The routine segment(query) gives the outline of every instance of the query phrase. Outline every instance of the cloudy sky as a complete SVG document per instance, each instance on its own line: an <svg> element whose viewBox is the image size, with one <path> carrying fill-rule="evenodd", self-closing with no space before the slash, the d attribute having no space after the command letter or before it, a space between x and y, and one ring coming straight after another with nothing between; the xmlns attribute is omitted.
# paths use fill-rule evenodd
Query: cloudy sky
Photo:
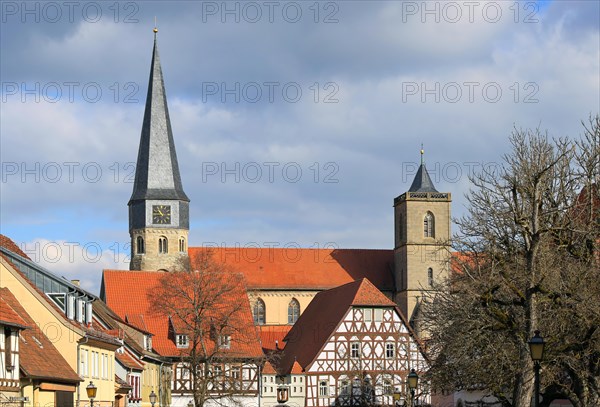
<svg viewBox="0 0 600 407"><path fill-rule="evenodd" d="M600 60L599 3L595 1L494 2L302 1L240 2L236 1L26 2L3 1L0 38L1 100L1 233L9 236L39 263L97 293L103 268L127 268L129 247L127 205L131 192L150 64L155 15L158 20L158 41L174 135L185 190L191 201L190 245L265 246L297 247L389 248L393 246L392 199L407 190L415 174L423 142L426 163L438 190L453 193L453 215L463 214L469 173L501 161L511 129L541 127L554 136L578 136L582 130L581 121L600 112Z"/></svg>

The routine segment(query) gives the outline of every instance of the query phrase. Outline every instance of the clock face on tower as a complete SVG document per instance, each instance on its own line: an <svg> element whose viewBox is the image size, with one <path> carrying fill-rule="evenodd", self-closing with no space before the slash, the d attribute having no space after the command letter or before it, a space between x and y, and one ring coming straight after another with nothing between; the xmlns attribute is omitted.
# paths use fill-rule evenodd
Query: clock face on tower
<svg viewBox="0 0 600 407"><path fill-rule="evenodd" d="M163 225L171 223L171 207L168 205L152 205L152 220L153 224L163 224Z"/></svg>

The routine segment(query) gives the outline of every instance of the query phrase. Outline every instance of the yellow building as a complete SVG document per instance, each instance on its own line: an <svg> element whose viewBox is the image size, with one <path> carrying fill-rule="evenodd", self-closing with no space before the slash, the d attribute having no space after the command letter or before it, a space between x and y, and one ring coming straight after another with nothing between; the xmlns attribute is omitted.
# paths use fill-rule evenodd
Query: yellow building
<svg viewBox="0 0 600 407"><path fill-rule="evenodd" d="M8 238L0 235L0 287L8 289L17 298L34 323L33 329L44 335L53 345L72 370L84 381L77 386L51 387L62 392L59 400L44 393L43 387L36 387L24 407L34 407L58 404L62 406L85 405L89 403L85 388L91 381L97 387L97 393L94 402L95 407L112 406L115 400L115 379L114 370L115 350L122 346L122 341L106 332L92 327L92 307L95 297L80 288L76 285L56 276L34 263Z"/></svg>

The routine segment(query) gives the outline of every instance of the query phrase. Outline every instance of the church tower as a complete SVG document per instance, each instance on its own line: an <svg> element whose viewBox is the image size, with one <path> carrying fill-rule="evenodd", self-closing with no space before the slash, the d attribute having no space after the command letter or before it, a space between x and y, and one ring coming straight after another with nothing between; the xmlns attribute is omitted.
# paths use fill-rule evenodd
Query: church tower
<svg viewBox="0 0 600 407"><path fill-rule="evenodd" d="M421 164L413 181L408 191L394 199L395 229L395 273L397 294L396 301L404 314L418 332L418 317L419 299L425 291L432 289L435 282L444 280L448 276L450 255L448 246L450 235L451 207L451 194L438 192L435 187L427 171L423 158L424 151L421 149Z"/></svg>
<svg viewBox="0 0 600 407"><path fill-rule="evenodd" d="M131 253L130 270L167 270L184 269L190 266L187 250L189 225L189 200L183 190L169 116L165 91L156 38L157 29L155 28L154 42L148 89L139 147L133 191L129 204L129 231L131 238Z"/></svg>

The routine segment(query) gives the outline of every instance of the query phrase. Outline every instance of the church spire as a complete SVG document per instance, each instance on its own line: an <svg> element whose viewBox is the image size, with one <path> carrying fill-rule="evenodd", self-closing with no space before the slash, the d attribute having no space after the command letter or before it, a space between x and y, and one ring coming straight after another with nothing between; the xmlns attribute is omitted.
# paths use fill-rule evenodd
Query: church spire
<svg viewBox="0 0 600 407"><path fill-rule="evenodd" d="M183 190L173 138L166 97L156 38L157 28L154 28L154 43L147 96L139 148L133 192L129 203L142 200L153 199L172 199L190 201Z"/></svg>
<svg viewBox="0 0 600 407"><path fill-rule="evenodd" d="M424 159L424 153L423 146L421 143L421 148L420 152L421 156L421 163L416 175L408 191L411 192L438 192L435 187L426 169Z"/></svg>
<svg viewBox="0 0 600 407"><path fill-rule="evenodd" d="M156 38L158 28L154 27L154 42L147 96L139 146L136 170L132 196L129 201L129 230L131 238L131 253L130 270L180 270L189 268L187 248L189 229L189 199L183 190L173 138Z"/></svg>

